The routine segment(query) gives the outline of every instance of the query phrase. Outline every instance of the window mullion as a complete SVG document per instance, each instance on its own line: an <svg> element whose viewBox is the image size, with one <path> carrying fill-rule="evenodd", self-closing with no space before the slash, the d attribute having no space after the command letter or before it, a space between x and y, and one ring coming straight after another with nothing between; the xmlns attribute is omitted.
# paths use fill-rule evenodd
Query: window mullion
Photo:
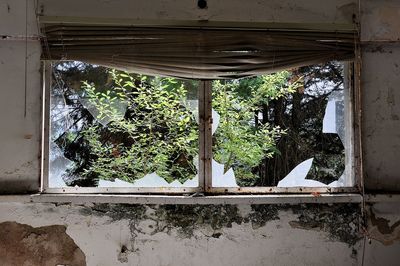
<svg viewBox="0 0 400 266"><path fill-rule="evenodd" d="M42 92L42 144L41 151L42 149L41 160L41 191L43 192L49 188L49 155L50 149L49 145L50 137L49 139L50 133L50 98L51 100L50 94L52 79L52 64L48 61L44 61L42 66L43 70L42 79L43 77L42 84L43 89Z"/></svg>
<svg viewBox="0 0 400 266"><path fill-rule="evenodd" d="M204 82L204 90L205 92L204 99L205 127L205 131L204 136L205 140L204 144L205 148L204 147L205 153L205 163L204 167L205 175L205 187L207 192L211 191L212 185L212 122L213 124L212 117L212 80L208 80Z"/></svg>
<svg viewBox="0 0 400 266"><path fill-rule="evenodd" d="M211 182L212 171L211 167L212 149L212 133L211 129L212 125L211 98L211 81L206 81L204 80L200 82L199 95L199 126L200 130L199 143L199 190L206 192L209 191L212 185Z"/></svg>

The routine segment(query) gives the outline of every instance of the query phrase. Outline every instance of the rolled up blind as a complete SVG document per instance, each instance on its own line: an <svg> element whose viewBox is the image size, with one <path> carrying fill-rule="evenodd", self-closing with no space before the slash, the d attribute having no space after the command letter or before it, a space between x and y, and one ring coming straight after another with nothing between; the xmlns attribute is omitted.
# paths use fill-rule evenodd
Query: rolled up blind
<svg viewBox="0 0 400 266"><path fill-rule="evenodd" d="M216 79L239 78L263 74L283 69L325 62L333 60L352 60L354 56L355 41L357 37L355 31L326 31L271 29L238 29L160 28L121 26L61 25L44 25L42 30L44 34L43 43L43 58L54 60L73 60L86 62L137 73L184 78L201 79Z"/></svg>

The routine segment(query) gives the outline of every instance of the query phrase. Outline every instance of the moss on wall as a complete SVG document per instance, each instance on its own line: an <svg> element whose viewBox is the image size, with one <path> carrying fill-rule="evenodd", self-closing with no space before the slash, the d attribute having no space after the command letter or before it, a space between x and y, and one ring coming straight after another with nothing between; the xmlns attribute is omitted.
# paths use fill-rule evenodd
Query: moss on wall
<svg viewBox="0 0 400 266"><path fill-rule="evenodd" d="M116 204L96 204L91 207L84 206L80 210L81 215L87 215L108 216L113 221L124 219L129 220L130 228L133 239L140 230L137 225L142 221L149 220L153 222L149 229L149 234L155 234L159 232L171 233L172 230L177 230L179 236L183 238L190 238L194 236L196 230L204 228L209 228L213 232L209 237L220 237L223 233L223 228L231 228L233 224L250 224L254 230L264 226L271 221L280 220L280 211L291 212L298 218L289 222L291 227L303 230L313 230L326 232L329 240L343 242L353 246L361 237L359 226L361 219L361 213L359 204L337 204L333 205L321 204L287 205L251 205L249 209L245 211L241 210L242 206L232 205L138 205Z"/></svg>

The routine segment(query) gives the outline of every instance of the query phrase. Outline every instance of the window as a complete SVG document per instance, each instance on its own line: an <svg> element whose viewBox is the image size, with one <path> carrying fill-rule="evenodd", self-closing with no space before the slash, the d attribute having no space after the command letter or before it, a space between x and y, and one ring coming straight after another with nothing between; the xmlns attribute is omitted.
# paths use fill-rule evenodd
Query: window
<svg viewBox="0 0 400 266"><path fill-rule="evenodd" d="M136 189L154 191L160 188L181 192L197 191L199 185L198 172L199 135L198 116L198 89L200 82L195 80L183 80L131 74L75 61L73 62L60 62L51 66L52 80L50 84L50 115L48 188L85 188L83 191L93 188L114 192L118 188Z"/></svg>
<svg viewBox="0 0 400 266"><path fill-rule="evenodd" d="M345 71L349 71L347 63L329 62L324 64L308 66L256 77L237 80L213 81L212 86L212 114L213 118L212 147L213 156L212 165L212 183L209 189L216 192L266 192L337 191L344 187L350 188L355 185L353 170L350 88L344 76Z"/></svg>
<svg viewBox="0 0 400 266"><path fill-rule="evenodd" d="M327 33L317 37L309 32L240 31L244 38L238 39L237 31L213 30L128 28L53 26L44 27L46 34L47 59L53 60L45 70L47 110L45 119L49 124L46 145L49 156L45 158L44 177L44 192L119 193L188 193L199 192L222 193L320 192L354 191L355 180L354 175L351 88L348 77L353 65L327 59L352 59L354 33L340 35ZM99 65L114 67L120 70L108 69ZM65 58L74 61L54 61ZM182 37L182 31L190 36Z"/></svg>

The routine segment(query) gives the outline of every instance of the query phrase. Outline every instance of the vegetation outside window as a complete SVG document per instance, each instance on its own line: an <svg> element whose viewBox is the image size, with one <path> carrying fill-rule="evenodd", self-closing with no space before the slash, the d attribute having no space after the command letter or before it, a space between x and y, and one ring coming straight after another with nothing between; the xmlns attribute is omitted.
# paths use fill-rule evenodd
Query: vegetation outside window
<svg viewBox="0 0 400 266"><path fill-rule="evenodd" d="M338 187L352 189L354 182L352 153L351 88L348 76L351 71L351 64L327 59L352 59L351 34L326 34L317 38L309 33L281 32L240 31L244 40L239 42L231 38L231 32L211 30L189 30L185 32L198 40L194 48L193 41L179 35L183 29L113 28L113 34L105 27L62 27L45 25L47 58L53 60L52 66L46 69L46 89L50 99L49 122L49 171L44 183L46 192L166 192L177 193L210 192L215 193L236 192L254 193L292 191L336 191ZM94 33L103 37L88 41ZM74 61L53 61L66 58Z"/></svg>

